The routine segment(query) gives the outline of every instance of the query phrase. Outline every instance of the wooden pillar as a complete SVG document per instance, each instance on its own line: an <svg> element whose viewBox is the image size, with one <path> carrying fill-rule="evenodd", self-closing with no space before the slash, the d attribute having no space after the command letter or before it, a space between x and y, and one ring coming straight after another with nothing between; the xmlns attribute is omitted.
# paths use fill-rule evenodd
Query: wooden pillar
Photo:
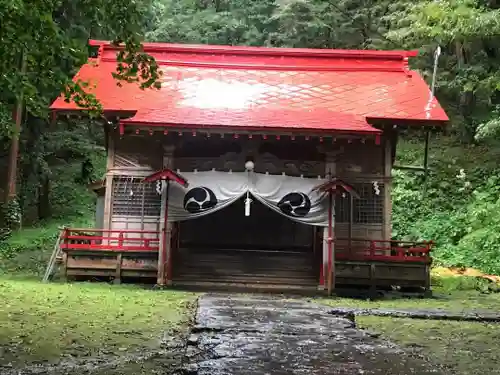
<svg viewBox="0 0 500 375"><path fill-rule="evenodd" d="M332 292L332 289L335 289L335 260L334 253L335 245L334 240L335 236L334 231L335 225L334 221L335 213L334 215L335 205L335 194L332 190L329 193L329 205L328 212L329 218L327 246L328 246L328 273L327 286L328 296L330 296Z"/></svg>
<svg viewBox="0 0 500 375"><path fill-rule="evenodd" d="M164 181L163 186L161 200L160 229L160 239L159 246L157 283L160 286L171 285L172 281L172 271L173 267L172 260L171 242L172 230L172 223L170 223L166 220L168 213L168 198L167 183ZM164 146L163 163L163 168L173 168L173 158L174 146L169 145Z"/></svg>
<svg viewBox="0 0 500 375"><path fill-rule="evenodd" d="M427 191L427 186L429 170L428 168L429 156L430 133L429 129L426 132L425 144L424 155L424 163L423 161L424 167L424 188L423 190L425 198Z"/></svg>
<svg viewBox="0 0 500 375"><path fill-rule="evenodd" d="M329 246L328 242L329 234L329 228L325 227L323 230L323 245L322 270L323 280L319 280L324 282L319 285L318 289L326 289L327 285L326 285L329 278L328 273ZM326 153L325 168L325 172L327 175L331 173L332 177L336 176L336 167L335 158L333 153L328 152ZM332 235L335 236L335 227L334 225ZM332 271L334 268L332 266ZM333 259L336 257L332 257ZM332 198L335 199L335 197Z"/></svg>
<svg viewBox="0 0 500 375"><path fill-rule="evenodd" d="M113 133L110 130L107 135L108 139L107 156L106 166L105 189L104 201L103 218L103 222L102 229L108 230L112 229L111 227L112 211L113 189L113 177L112 170L114 166L115 154L115 141Z"/></svg>
<svg viewBox="0 0 500 375"><path fill-rule="evenodd" d="M392 237L392 201L391 197L392 183L392 148L393 146L389 137L385 137L383 144L383 156L384 186L384 198L383 196L384 204L383 233L383 240L390 240Z"/></svg>
<svg viewBox="0 0 500 375"><path fill-rule="evenodd" d="M353 208L354 203L354 199L352 194L349 194L349 213L348 234L348 251L351 256L352 254L352 243L353 233L354 213L354 206Z"/></svg>

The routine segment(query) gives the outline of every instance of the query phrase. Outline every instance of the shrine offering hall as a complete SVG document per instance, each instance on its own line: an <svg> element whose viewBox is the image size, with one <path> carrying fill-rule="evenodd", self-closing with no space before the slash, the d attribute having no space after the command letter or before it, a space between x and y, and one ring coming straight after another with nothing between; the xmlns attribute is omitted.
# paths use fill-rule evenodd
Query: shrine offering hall
<svg viewBox="0 0 500 375"><path fill-rule="evenodd" d="M117 86L112 77L119 48L106 42L90 41L98 50L98 55L81 68L75 79L89 80L92 91L103 104L108 155L106 176L91 186L97 195L96 228L67 228L60 234L61 272L67 278L150 279L161 285L225 287L234 286L263 289L333 290L341 286L429 290L429 275L431 242L409 243L393 240L391 234L391 173L400 129L422 129L426 131L443 126L448 119L418 73L408 69L408 59L416 53L403 51L352 51L146 44L145 51L155 57L162 70L161 89L141 89L134 82ZM85 115L76 105L59 98L51 106L59 119Z"/></svg>

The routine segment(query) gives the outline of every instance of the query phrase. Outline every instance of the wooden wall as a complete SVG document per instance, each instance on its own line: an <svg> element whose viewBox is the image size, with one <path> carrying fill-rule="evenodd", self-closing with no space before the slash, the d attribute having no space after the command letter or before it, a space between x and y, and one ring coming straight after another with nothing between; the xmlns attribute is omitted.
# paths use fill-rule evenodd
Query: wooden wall
<svg viewBox="0 0 500 375"><path fill-rule="evenodd" d="M120 138L112 133L109 138L109 144L106 179L106 189L104 211L104 227L108 229L117 230L125 229L130 230L159 231L160 227L160 214L161 196L156 191L155 184L144 184L140 181L153 172L161 169L163 154L161 140L153 137L131 136ZM145 234L141 237L148 238L155 237L155 234Z"/></svg>
<svg viewBox="0 0 500 375"><path fill-rule="evenodd" d="M386 176L386 160L390 165L392 160L385 157L386 147L390 147L389 143L383 143L379 145L368 143L351 142L344 145L343 152L336 158L336 176L353 185L361 196L361 201L352 201L353 209L350 209L351 202L348 197L343 199L339 197L336 200L336 225L335 232L336 238L355 238L379 240L390 239L390 219L390 213L391 207L387 205L387 197L390 203L390 171L393 166L389 166L389 176ZM375 194L374 181L379 186L380 195ZM351 214L353 217L351 225L349 222Z"/></svg>
<svg viewBox="0 0 500 375"><path fill-rule="evenodd" d="M98 196L96 201L95 218L95 228L98 229L103 229L104 227L104 215L105 197L103 196Z"/></svg>
<svg viewBox="0 0 500 375"><path fill-rule="evenodd" d="M360 208L360 202L354 203L352 210L337 198L336 211L336 238L348 238L350 233L353 238L374 239L390 239L391 227L390 203L391 175L391 145L387 141L378 146L372 141L363 143L359 140L352 141L342 140L334 144L319 144L312 142L293 143L282 141L268 141L221 139L214 137L207 139L201 136L174 140L161 136L142 136L128 135L120 139L112 134L109 144L108 167L106 179L106 198L104 212L104 227L115 229L133 229L158 230L161 216L158 210L150 210L148 214L121 215L116 209L117 204L113 199L113 191L117 191L117 185L133 178L140 179L162 168L165 145L169 143L174 145L173 169L184 171L222 170L243 171L245 161L251 158L255 163L255 172L283 173L308 177L324 176L327 171L326 155L332 158L334 167L333 174L363 191L364 206ZM150 193L148 198L157 200L161 206L161 197L150 192L155 189L151 187L144 188ZM380 195L373 195L373 181L379 183ZM349 215L354 215L351 225ZM376 204L369 200L373 198Z"/></svg>

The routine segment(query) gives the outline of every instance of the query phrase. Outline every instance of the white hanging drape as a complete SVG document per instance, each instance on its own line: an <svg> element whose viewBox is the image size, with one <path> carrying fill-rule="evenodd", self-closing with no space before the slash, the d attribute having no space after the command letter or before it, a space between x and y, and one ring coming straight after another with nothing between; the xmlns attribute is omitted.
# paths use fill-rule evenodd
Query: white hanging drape
<svg viewBox="0 0 500 375"><path fill-rule="evenodd" d="M252 194L252 197L276 212L296 221L311 225L322 226L328 226L328 198L311 190L326 180L277 175L270 175L251 172L241 172L233 173L225 172L210 171L206 172L198 172L182 173L189 182L189 188L184 188L177 184L169 184L169 194L168 221L182 221L197 218L209 214L226 207L248 193Z"/></svg>

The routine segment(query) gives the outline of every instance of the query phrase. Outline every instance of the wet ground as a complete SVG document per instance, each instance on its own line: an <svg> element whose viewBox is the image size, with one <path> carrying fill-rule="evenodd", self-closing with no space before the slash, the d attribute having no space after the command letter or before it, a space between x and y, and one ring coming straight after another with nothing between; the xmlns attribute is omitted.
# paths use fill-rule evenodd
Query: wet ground
<svg viewBox="0 0 500 375"><path fill-rule="evenodd" d="M210 375L265 375L296 374L323 375L332 374L413 375L441 374L439 370L424 362L405 353L395 345L374 337L356 328L353 320L348 316L335 316L330 313L331 308L319 306L305 301L292 301L273 297L257 296L206 295L200 298L195 324L187 348L183 374Z"/></svg>

